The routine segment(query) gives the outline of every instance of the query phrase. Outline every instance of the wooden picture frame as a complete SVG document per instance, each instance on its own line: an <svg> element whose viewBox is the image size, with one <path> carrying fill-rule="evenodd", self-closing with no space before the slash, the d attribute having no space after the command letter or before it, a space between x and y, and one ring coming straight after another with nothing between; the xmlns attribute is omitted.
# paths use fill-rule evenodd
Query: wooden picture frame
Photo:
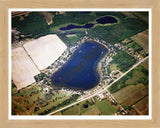
<svg viewBox="0 0 160 128"><path fill-rule="evenodd" d="M28 1L22 0L23 1L18 0L14 1L8 0L6 1L0 0L0 15L1 19L0 28L0 83L1 87L0 92L0 102L1 100L0 109L0 127L5 128L15 127L17 128L24 127L28 127L32 128L37 127L61 127L70 128L74 127L78 128L85 127L89 128L90 127L121 127L119 128L128 127L152 127L157 128L155 127L160 127L160 117L159 119L160 111L160 103L159 105L160 97L160 91L159 87L160 82L159 77L159 62L158 58L159 50L158 51L159 44L158 44L160 40L159 35L160 34L159 27L160 18L157 16L160 12L160 4L159 0L151 1L153 0L131 1L124 0L116 1L93 1L95 0L89 1L80 0L76 1L54 0L55 1L45 0ZM151 103L152 107L151 111L152 120L114 120L116 119L108 120L80 120L45 120L47 119L39 120L29 120L31 119L23 120L9 120L9 98L8 87L9 81L8 83L9 75L9 52L8 48L9 48L8 44L9 40L9 19L8 14L10 8L105 8L103 9L110 8L150 8L152 11L151 19L152 19L151 25L152 31L151 29L152 57L151 55L152 63L152 77L151 79L152 93L150 94L152 98Z"/></svg>

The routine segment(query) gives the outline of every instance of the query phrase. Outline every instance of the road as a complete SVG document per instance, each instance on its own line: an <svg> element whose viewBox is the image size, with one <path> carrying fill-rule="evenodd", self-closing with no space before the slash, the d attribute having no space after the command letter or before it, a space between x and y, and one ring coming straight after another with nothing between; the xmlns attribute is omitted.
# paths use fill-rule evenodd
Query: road
<svg viewBox="0 0 160 128"><path fill-rule="evenodd" d="M66 106L60 109L50 113L47 115L51 115L58 112L70 107L79 103L83 101L93 97L99 94L100 93L101 93L107 90L107 88L109 88L111 86L120 79L132 70L144 61L150 57L148 56L146 57L145 58L141 60L130 68L129 70L124 73L117 79L113 81L113 82L103 89L102 89L95 93L91 95L76 102Z"/></svg>

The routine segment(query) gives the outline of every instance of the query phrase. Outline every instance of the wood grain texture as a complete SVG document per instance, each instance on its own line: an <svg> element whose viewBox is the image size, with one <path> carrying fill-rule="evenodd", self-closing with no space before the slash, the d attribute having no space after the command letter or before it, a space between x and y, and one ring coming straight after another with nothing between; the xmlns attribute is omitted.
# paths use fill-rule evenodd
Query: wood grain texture
<svg viewBox="0 0 160 128"><path fill-rule="evenodd" d="M160 16L159 18L160 10L160 0L102 0L47 0L0 0L0 88L0 128L37 128L35 127L44 128L44 127L51 128L95 128L99 127L103 128L106 127L113 128L117 127L120 128L129 127L133 128L137 127L146 128L159 128L160 126L160 82L160 52L159 47L160 49ZM8 120L8 40L8 8L151 8L152 10L152 120L73 120L16 120Z"/></svg>

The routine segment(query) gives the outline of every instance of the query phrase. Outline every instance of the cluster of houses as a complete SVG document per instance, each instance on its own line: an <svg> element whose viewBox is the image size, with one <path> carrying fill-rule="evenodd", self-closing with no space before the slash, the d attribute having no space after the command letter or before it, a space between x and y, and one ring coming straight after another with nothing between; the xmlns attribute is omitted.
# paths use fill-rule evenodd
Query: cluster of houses
<svg viewBox="0 0 160 128"><path fill-rule="evenodd" d="M126 40L122 41L122 43L118 43L114 44L115 48L116 46L117 48L127 52L128 54L132 56L136 59L139 60L143 59L146 55L145 49L144 51L143 49L138 52L134 51L134 49L130 47L128 49L127 45L133 42L133 41L129 39L124 39Z"/></svg>

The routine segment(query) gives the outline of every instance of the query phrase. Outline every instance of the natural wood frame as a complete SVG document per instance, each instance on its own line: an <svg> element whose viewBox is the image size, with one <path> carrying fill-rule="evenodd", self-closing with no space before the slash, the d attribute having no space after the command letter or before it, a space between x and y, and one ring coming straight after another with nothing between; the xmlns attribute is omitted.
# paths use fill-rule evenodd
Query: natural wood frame
<svg viewBox="0 0 160 128"><path fill-rule="evenodd" d="M131 1L127 0L117 0L113 1L109 0L104 1L92 0L88 1L84 0L67 0L69 1L63 0L25 0L0 0L0 57L0 87L1 85L0 94L0 102L1 100L0 109L0 127L4 128L8 128L12 127L17 128L22 128L28 127L32 128L39 127L54 127L77 128L88 127L86 128L95 127L117 127L121 128L126 127L142 127L149 128L151 127L156 128L160 127L160 117L159 119L160 111L160 88L158 87L160 84L160 78L159 80L160 72L159 74L160 69L158 64L160 61L159 56L160 50L157 49L160 47L159 43L160 41L159 33L160 35L160 17L158 17L160 13L160 0L135 0ZM150 120L73 120L17 120L9 120L8 117L8 70L9 72L8 65L8 40L9 42L8 33L8 14L9 8L151 8L152 10L152 119Z"/></svg>

